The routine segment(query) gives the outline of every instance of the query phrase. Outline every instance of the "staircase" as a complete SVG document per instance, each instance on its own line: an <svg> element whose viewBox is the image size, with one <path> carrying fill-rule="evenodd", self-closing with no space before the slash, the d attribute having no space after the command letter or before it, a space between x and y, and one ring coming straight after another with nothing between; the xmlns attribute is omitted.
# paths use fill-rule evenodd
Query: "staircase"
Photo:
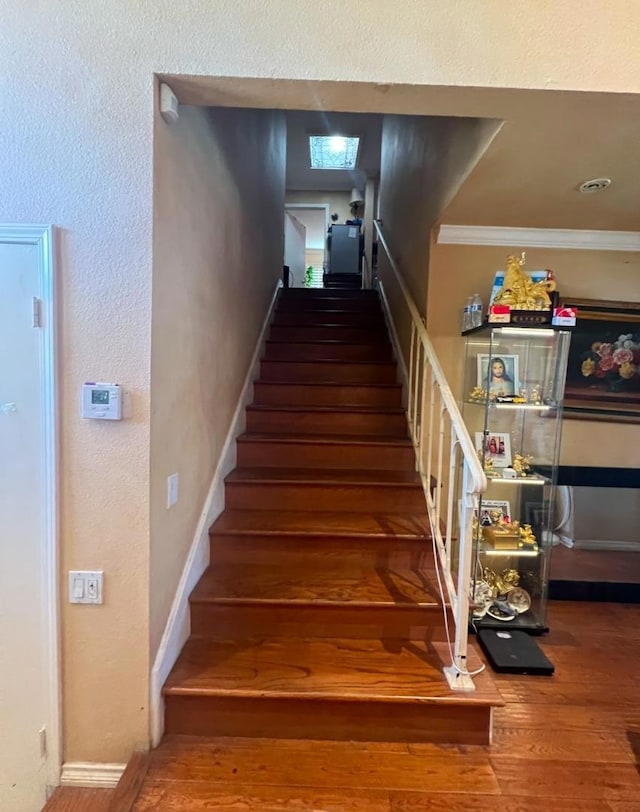
<svg viewBox="0 0 640 812"><path fill-rule="evenodd" d="M441 670L449 661L422 487L417 476L390 342L377 293L372 291L286 289L280 293L244 433L237 442L237 467L226 479L226 508L211 529L211 564L191 596L191 635L164 687L166 734L377 741L488 743L492 707L501 701L487 674L479 675L473 694L451 693Z"/></svg>

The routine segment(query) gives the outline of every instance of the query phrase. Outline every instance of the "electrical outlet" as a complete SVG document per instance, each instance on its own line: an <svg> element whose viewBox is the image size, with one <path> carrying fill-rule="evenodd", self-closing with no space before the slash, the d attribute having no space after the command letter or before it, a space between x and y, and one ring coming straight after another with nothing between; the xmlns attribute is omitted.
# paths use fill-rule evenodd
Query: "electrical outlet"
<svg viewBox="0 0 640 812"><path fill-rule="evenodd" d="M174 473L167 478L167 508L170 508L177 503L178 499L179 477L178 473Z"/></svg>
<svg viewBox="0 0 640 812"><path fill-rule="evenodd" d="M68 577L69 603L92 604L103 604L103 571L69 571Z"/></svg>

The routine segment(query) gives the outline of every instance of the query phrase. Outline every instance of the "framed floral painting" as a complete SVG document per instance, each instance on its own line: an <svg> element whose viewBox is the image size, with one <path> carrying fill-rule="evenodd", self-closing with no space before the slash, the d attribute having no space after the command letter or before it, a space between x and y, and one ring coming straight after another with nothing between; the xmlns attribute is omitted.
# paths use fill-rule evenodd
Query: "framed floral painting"
<svg viewBox="0 0 640 812"><path fill-rule="evenodd" d="M634 303L564 298L563 306L577 307L578 312L577 323L571 338L565 392L564 417L609 421L640 422L640 303Z"/></svg>

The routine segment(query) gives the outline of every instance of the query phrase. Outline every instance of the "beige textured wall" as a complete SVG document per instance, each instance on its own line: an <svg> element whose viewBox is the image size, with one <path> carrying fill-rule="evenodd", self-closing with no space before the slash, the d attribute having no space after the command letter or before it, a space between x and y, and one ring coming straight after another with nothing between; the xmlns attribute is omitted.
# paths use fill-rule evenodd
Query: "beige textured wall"
<svg viewBox="0 0 640 812"><path fill-rule="evenodd" d="M153 300L151 378L151 465L150 648L153 661L209 486L224 442L267 308L283 266L285 135L283 114L277 112L183 107L178 124L168 127L158 115L154 130L154 177ZM175 471L180 475L179 502L168 511L166 506L167 476Z"/></svg>
<svg viewBox="0 0 640 812"><path fill-rule="evenodd" d="M303 191L298 191L286 190L286 202L298 204L304 203L329 204L329 218L333 213L338 213L339 217L338 223L343 223L351 217L349 201L350 196L350 192L335 191L331 192Z"/></svg>
<svg viewBox="0 0 640 812"><path fill-rule="evenodd" d="M479 291L486 306L495 271L504 267L507 255L515 250L524 250L528 246L515 246L513 250L505 247L454 245L434 245L431 252L430 273L430 291L428 317L429 331L453 390L461 396L463 340L460 336L461 310L469 295ZM527 268L551 268L555 272L561 294L585 298L640 301L640 254L627 252L547 249L527 249ZM560 463L569 465L637 467L639 458L640 425L564 419Z"/></svg>
<svg viewBox="0 0 640 812"><path fill-rule="evenodd" d="M2 67L3 122L0 128L0 221L54 223L60 228L59 258L61 463L61 579L68 568L105 568L106 603L101 607L63 607L65 760L122 761L147 734L149 532L150 358L152 256L153 73L234 77L290 78L311 81L378 82L382 106L386 84L551 88L632 92L640 90L636 56L640 5L620 0L543 0L533 3L506 3L502 0L404 0L393 9L383 0L354 0L349 5L351 25L339 27L331 14L319 14L316 0L253 0L159 4L112 0L94 4L72 0L55 3L4 0L0 30L0 54L7 57ZM131 393L131 414L121 425L98 425L78 419L78 393L81 382L94 377L121 382ZM233 101L242 84L230 81L219 102ZM349 110L358 100L350 88L335 108ZM298 96L288 106L302 105Z"/></svg>
<svg viewBox="0 0 640 812"><path fill-rule="evenodd" d="M500 127L500 121L467 118L451 119L433 117L394 116L386 115L383 120L380 182L379 191L379 216L382 221L385 239L421 315L425 315L429 274L429 251L431 227L489 144ZM387 265L386 255L379 249L379 274L386 288L404 352L408 354L410 327L407 312L401 303Z"/></svg>

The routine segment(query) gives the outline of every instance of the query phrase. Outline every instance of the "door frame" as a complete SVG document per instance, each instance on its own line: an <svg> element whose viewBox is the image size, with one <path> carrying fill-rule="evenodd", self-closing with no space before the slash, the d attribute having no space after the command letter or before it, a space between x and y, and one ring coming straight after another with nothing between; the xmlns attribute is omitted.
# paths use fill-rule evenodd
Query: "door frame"
<svg viewBox="0 0 640 812"><path fill-rule="evenodd" d="M39 303L34 303L34 326L39 323L40 368L39 373L42 398L42 436L41 457L43 490L42 519L43 534L42 543L42 566L41 573L44 592L41 646L46 660L45 666L47 683L46 708L46 772L47 784L52 787L59 785L62 753L61 732L60 625L59 564L58 450L57 343L57 327L54 229L53 225L27 224L0 224L0 244L33 245L37 250Z"/></svg>

